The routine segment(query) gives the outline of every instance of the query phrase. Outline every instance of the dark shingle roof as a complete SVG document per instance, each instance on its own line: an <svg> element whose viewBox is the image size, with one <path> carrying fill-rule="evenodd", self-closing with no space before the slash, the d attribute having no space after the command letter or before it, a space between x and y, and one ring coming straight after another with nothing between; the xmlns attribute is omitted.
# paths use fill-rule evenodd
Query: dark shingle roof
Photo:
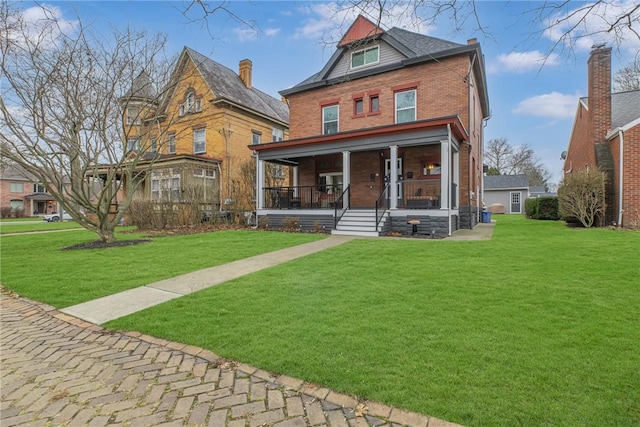
<svg viewBox="0 0 640 427"><path fill-rule="evenodd" d="M613 129L624 126L629 123L639 118L640 118L640 90L631 91L616 93L612 93L611 98L612 118L611 125Z"/></svg>
<svg viewBox="0 0 640 427"><path fill-rule="evenodd" d="M484 177L484 190L496 190L520 188L529 188L527 175L488 175Z"/></svg>
<svg viewBox="0 0 640 427"><path fill-rule="evenodd" d="M409 31L395 27L388 30L386 34L400 42L404 47L409 49L414 53L413 57L417 57L435 54L444 51L455 48L466 46L461 44Z"/></svg>
<svg viewBox="0 0 640 427"><path fill-rule="evenodd" d="M248 89L237 74L230 69L189 48L184 47L200 71L217 98L222 98L269 117L284 123L289 123L289 113L288 106L283 102L253 87Z"/></svg>

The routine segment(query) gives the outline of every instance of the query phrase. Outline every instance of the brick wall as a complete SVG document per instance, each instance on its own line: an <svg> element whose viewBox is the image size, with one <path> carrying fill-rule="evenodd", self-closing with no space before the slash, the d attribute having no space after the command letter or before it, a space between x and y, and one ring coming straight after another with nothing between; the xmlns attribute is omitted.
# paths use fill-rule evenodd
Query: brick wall
<svg viewBox="0 0 640 427"><path fill-rule="evenodd" d="M623 205L624 212L623 225L626 227L640 227L640 124L624 132L624 144L623 148L624 152L624 180L623 184L624 188Z"/></svg>
<svg viewBox="0 0 640 427"><path fill-rule="evenodd" d="M417 91L417 120L454 115L458 114L467 127L469 122L469 102L468 87L464 77L468 71L469 61L467 56L447 59L440 62L428 63L351 81L347 81L331 86L290 95L290 139L322 135L322 105L338 103L339 107L339 131L343 131L387 125L395 123L395 100L393 88L408 88L415 87ZM379 111L376 115L368 113L369 100L372 95L379 97ZM363 98L365 113L361 116L354 116L354 98Z"/></svg>
<svg viewBox="0 0 640 427"><path fill-rule="evenodd" d="M568 154L564 164L564 171L568 172L572 170L581 170L587 165L595 166L595 157L594 144L589 135L589 111L580 103L577 111L573 129L569 144Z"/></svg>

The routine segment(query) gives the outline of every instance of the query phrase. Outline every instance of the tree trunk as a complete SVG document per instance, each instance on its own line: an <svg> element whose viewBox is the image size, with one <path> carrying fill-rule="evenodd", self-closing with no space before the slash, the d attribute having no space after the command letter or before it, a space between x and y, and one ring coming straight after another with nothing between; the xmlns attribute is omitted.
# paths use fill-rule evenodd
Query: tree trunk
<svg viewBox="0 0 640 427"><path fill-rule="evenodd" d="M116 241L114 230L97 229L96 231L99 236L101 241L104 243L111 243L115 241Z"/></svg>

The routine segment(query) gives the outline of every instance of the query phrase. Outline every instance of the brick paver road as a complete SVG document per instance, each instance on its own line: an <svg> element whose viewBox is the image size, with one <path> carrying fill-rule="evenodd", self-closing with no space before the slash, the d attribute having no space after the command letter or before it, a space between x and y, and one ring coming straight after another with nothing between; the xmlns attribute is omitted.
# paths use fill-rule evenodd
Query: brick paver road
<svg viewBox="0 0 640 427"><path fill-rule="evenodd" d="M132 426L210 426L251 427L271 425L282 427L325 426L357 427L362 426L403 425L427 427L455 426L444 421L370 402L366 402L288 377L275 375L252 367L223 360L209 351L134 333L116 333L61 313L50 307L21 298L2 289L0 295L1 426L100 426L109 425Z"/></svg>

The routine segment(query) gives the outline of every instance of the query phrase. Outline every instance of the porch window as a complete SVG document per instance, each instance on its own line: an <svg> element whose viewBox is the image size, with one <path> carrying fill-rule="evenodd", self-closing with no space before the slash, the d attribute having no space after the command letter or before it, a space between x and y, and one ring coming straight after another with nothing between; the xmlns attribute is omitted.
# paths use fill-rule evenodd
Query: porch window
<svg viewBox="0 0 640 427"><path fill-rule="evenodd" d="M175 154L176 152L176 143L175 134L172 134L168 135L168 153L171 154Z"/></svg>
<svg viewBox="0 0 640 427"><path fill-rule="evenodd" d="M209 179L215 179L216 175L216 171L213 169L203 169L199 170L194 173L194 177L197 177Z"/></svg>
<svg viewBox="0 0 640 427"><path fill-rule="evenodd" d="M396 123L402 123L411 122L416 120L416 90L414 89L412 90L404 91L395 93L395 102L396 114L395 112Z"/></svg>
<svg viewBox="0 0 640 427"><path fill-rule="evenodd" d="M10 192L15 193L22 193L23 191L23 183L16 183L12 182L11 184L10 182Z"/></svg>
<svg viewBox="0 0 640 427"><path fill-rule="evenodd" d="M323 117L322 116L323 124L323 134L326 135L337 133L339 130L339 123L338 119L339 115L339 105L332 105L330 106L323 107L322 111Z"/></svg>
<svg viewBox="0 0 640 427"><path fill-rule="evenodd" d="M339 194L342 192L343 176L342 172L338 173L323 173L319 174L320 191L329 194Z"/></svg>
<svg viewBox="0 0 640 427"><path fill-rule="evenodd" d="M200 154L206 152L205 136L205 129L197 129L193 131L193 146L194 154Z"/></svg>
<svg viewBox="0 0 640 427"><path fill-rule="evenodd" d="M373 64L379 62L379 46L374 46L369 48L353 52L351 56L351 69L366 65Z"/></svg>
<svg viewBox="0 0 640 427"><path fill-rule="evenodd" d="M155 201L165 200L176 201L180 200L180 176L158 176L152 177L151 184L151 199Z"/></svg>

